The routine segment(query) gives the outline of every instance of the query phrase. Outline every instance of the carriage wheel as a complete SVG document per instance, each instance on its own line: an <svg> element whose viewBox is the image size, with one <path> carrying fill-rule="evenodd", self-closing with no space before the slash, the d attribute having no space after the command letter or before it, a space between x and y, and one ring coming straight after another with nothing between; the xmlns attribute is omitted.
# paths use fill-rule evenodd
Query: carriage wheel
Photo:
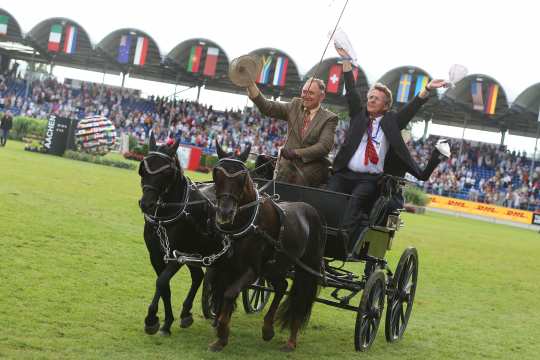
<svg viewBox="0 0 540 360"><path fill-rule="evenodd" d="M355 331L355 347L356 351L367 351L371 346L375 339L384 308L385 290L385 275L383 270L375 270L369 277L365 286L357 313Z"/></svg>
<svg viewBox="0 0 540 360"><path fill-rule="evenodd" d="M407 326L411 313L414 300L417 283L418 271L418 257L417 250L412 247L408 247L402 254L396 269L391 285L392 295L388 296L385 326L385 334L387 342L394 342L401 339Z"/></svg>
<svg viewBox="0 0 540 360"><path fill-rule="evenodd" d="M264 308L268 301L270 296L270 291L258 289L248 288L242 291L242 299L245 312L249 314L260 312ZM252 284L264 287L270 287L270 283L266 279L262 278L259 278Z"/></svg>
<svg viewBox="0 0 540 360"><path fill-rule="evenodd" d="M213 300L210 282L208 278L208 268L203 281L202 297L201 299L203 315L206 319L216 319L217 310Z"/></svg>

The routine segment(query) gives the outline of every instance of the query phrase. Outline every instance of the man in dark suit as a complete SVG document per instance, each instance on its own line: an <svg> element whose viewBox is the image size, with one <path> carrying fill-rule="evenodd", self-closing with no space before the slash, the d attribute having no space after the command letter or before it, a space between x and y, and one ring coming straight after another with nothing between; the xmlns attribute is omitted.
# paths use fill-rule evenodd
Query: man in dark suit
<svg viewBox="0 0 540 360"><path fill-rule="evenodd" d="M392 93L385 85L377 83L368 91L367 102L363 102L355 88L355 84L350 61L344 60L343 67L350 117L350 125L345 140L333 161L334 176L329 180L328 189L335 191L351 194L355 197L349 202L349 207L342 225L347 232L350 239L357 239L362 229L362 224L367 217L377 193L377 183L383 173L398 176L404 176L406 172L421 180L426 180L441 160L441 154L447 157L450 155L448 144L444 143L438 144L438 149L432 156L425 169L421 170L412 157L400 133L407 125L424 103L428 100L430 92L435 89L448 86L444 80L431 80L419 94L398 112L390 111L392 103ZM347 59L348 55L343 49L337 49L343 59Z"/></svg>

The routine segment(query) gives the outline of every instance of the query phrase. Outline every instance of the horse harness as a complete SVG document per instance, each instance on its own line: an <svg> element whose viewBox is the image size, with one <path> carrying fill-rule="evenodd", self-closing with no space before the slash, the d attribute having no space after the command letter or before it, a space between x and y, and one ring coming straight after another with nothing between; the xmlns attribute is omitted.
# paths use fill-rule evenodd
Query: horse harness
<svg viewBox="0 0 540 360"><path fill-rule="evenodd" d="M160 189L154 186L146 184L141 184L143 192L148 189L152 190L160 194L156 205L156 209L153 216L143 212L145 220L154 225L156 233L159 239L161 247L164 253L164 260L166 264L169 261L176 261L181 264L187 264L209 266L226 253L227 253L231 245L230 240L224 237L222 244L223 248L218 253L206 256L181 252L177 250L173 250L171 255L171 250L166 228L164 225L173 223L181 219L191 221L196 225L198 224L188 211L188 206L204 204L209 204L213 207L216 207L211 201L188 177L184 176L182 169L178 166L178 159L176 155L172 157L163 153L152 151L143 159L141 165L149 175L155 175L168 169L173 169L174 173L173 179L167 186L164 191L160 193ZM185 179L183 192L183 197L181 203L167 203L162 200L162 194L167 194L173 185L180 178ZM158 156L167 160L169 163L153 170L149 167L148 159L154 156ZM170 217L160 217L156 214L160 208L170 207L177 206L181 209ZM190 194L193 190L203 198L199 200L190 201Z"/></svg>

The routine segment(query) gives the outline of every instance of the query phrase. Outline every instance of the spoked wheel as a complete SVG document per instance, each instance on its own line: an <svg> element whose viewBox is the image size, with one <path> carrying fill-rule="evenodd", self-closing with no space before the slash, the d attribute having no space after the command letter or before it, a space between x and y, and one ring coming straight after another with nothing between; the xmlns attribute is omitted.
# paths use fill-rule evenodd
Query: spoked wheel
<svg viewBox="0 0 540 360"><path fill-rule="evenodd" d="M385 281L385 275L383 270L375 270L369 277L365 286L357 313L355 331L355 347L356 351L367 351L371 346L375 339L384 308L384 303L386 286Z"/></svg>
<svg viewBox="0 0 540 360"><path fill-rule="evenodd" d="M411 313L414 300L417 283L418 271L418 257L417 250L412 247L408 247L403 253L400 259L391 284L392 295L388 296L386 317L385 324L385 334L387 342L394 342L401 339L407 326Z"/></svg>
<svg viewBox="0 0 540 360"><path fill-rule="evenodd" d="M242 299L245 312L249 314L260 312L264 308L268 301L270 296L270 291L259 289L248 288L242 291ZM265 287L270 287L270 283L265 279L261 277L256 280L253 284L258 286Z"/></svg>
<svg viewBox="0 0 540 360"><path fill-rule="evenodd" d="M211 284L209 280L209 276L212 276L207 268L203 282L202 297L201 301L202 305L203 316L207 319L215 319L217 313L216 304L214 304L212 293Z"/></svg>

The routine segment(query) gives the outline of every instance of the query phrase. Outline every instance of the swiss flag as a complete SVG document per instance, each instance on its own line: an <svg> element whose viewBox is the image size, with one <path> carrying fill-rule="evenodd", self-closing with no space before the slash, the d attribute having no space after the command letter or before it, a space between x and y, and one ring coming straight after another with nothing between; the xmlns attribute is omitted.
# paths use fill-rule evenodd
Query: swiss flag
<svg viewBox="0 0 540 360"><path fill-rule="evenodd" d="M329 71L328 79L327 84L327 92L337 94L338 92L341 77L342 73L342 65L340 64L336 64L332 65Z"/></svg>

